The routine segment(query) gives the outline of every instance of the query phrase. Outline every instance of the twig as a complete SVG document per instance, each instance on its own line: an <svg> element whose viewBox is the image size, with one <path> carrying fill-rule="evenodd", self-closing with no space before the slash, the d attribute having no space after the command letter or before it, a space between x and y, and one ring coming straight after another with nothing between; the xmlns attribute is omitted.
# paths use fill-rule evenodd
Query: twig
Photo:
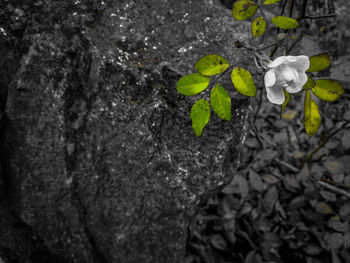
<svg viewBox="0 0 350 263"><path fill-rule="evenodd" d="M283 16L286 6L286 5L288 1L289 0L285 0L283 3L283 5L281 11L280 16Z"/></svg>
<svg viewBox="0 0 350 263"><path fill-rule="evenodd" d="M271 52L270 53L269 57L272 58L276 52L278 48L278 46L276 43L275 45ZM283 16L288 0L285 0L283 3L281 11L280 16ZM280 29L278 27L277 32L278 35L280 33ZM286 29L285 32L287 31Z"/></svg>
<svg viewBox="0 0 350 263"><path fill-rule="evenodd" d="M264 149L264 145L259 135L259 133L255 125L255 122L254 124L251 120L250 123L254 131L256 137L261 147L261 149Z"/></svg>
<svg viewBox="0 0 350 263"><path fill-rule="evenodd" d="M276 44L271 52L269 56L271 57L269 58L272 58L276 52L278 48L278 45Z"/></svg>
<svg viewBox="0 0 350 263"><path fill-rule="evenodd" d="M317 183L322 186L326 188L331 191L336 192L334 193L340 194L350 199L350 193L346 191L334 186L322 181L318 181Z"/></svg>
<svg viewBox="0 0 350 263"><path fill-rule="evenodd" d="M273 44L268 44L260 48L255 49L256 53L257 52L262 50L276 45L276 43L271 43Z"/></svg>
<svg viewBox="0 0 350 263"><path fill-rule="evenodd" d="M300 20L304 18L305 17L307 2L309 0L303 0L302 8L299 16L297 19L298 20Z"/></svg>
<svg viewBox="0 0 350 263"><path fill-rule="evenodd" d="M289 54L298 42L302 40L303 38L303 34L300 34L297 38L291 45L287 51L287 54Z"/></svg>
<svg viewBox="0 0 350 263"><path fill-rule="evenodd" d="M259 113L261 107L263 96L263 89L260 89L260 94L258 107L256 111L253 119L253 122L255 125L257 117Z"/></svg>
<svg viewBox="0 0 350 263"><path fill-rule="evenodd" d="M299 169L292 165L284 161L277 158L276 160L275 158L275 162L276 162L284 166L290 170L296 173L299 172Z"/></svg>
<svg viewBox="0 0 350 263"><path fill-rule="evenodd" d="M305 160L301 163L300 168L301 170L302 168L306 162L308 162L312 159L313 155L317 153L329 140L335 136L338 132L342 130L350 127L346 127L349 123L350 125L350 121L347 121L339 128L332 132L329 136L325 138L321 144L309 154Z"/></svg>
<svg viewBox="0 0 350 263"><path fill-rule="evenodd" d="M302 18L307 19L320 19L324 18L335 17L335 15L333 12L332 14L324 15L312 16L304 15L304 17Z"/></svg>
<svg viewBox="0 0 350 263"><path fill-rule="evenodd" d="M292 17L294 8L294 0L291 0L290 9L289 17Z"/></svg>

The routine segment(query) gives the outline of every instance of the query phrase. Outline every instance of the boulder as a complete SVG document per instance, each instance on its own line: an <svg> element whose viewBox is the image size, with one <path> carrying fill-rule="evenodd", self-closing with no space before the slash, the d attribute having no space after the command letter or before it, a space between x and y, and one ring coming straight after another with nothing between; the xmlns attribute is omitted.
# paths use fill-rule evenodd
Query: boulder
<svg viewBox="0 0 350 263"><path fill-rule="evenodd" d="M8 56L1 60L1 73L7 67L13 69L5 76L0 76L4 103L1 131L1 153L2 173L0 214L4 214L0 240L0 255L4 260L24 262L122 262L183 263L184 258L188 225L200 202L232 179L247 130L248 100L232 99L232 120L227 123L212 113L211 119L200 138L194 135L189 116L190 109L197 99L208 95L210 90L193 97L186 97L176 92L176 82L182 75L194 72L194 62L205 54L216 53L224 56L234 63L247 59L245 52L233 48L234 40L248 38L249 24L235 22L220 1L208 0L89 1L67 1L45 0L1 3L4 15L10 19L3 24L2 48ZM223 82L233 95L228 73Z"/></svg>

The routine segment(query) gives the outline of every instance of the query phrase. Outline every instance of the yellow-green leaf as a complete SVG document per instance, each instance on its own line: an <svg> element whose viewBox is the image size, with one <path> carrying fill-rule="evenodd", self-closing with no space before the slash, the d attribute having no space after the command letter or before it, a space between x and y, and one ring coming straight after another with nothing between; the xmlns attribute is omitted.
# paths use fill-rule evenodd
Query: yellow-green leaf
<svg viewBox="0 0 350 263"><path fill-rule="evenodd" d="M326 215L332 213L332 208L327 204L323 202L319 202L315 204L315 210L318 212Z"/></svg>
<svg viewBox="0 0 350 263"><path fill-rule="evenodd" d="M219 84L216 84L218 85L214 87L211 92L210 101L212 107L215 113L221 118L228 121L231 119L231 99L229 95L225 89Z"/></svg>
<svg viewBox="0 0 350 263"><path fill-rule="evenodd" d="M283 119L288 120L293 120L297 114L297 111L295 110L288 110L284 112L283 112L281 116Z"/></svg>
<svg viewBox="0 0 350 263"><path fill-rule="evenodd" d="M246 70L242 68L234 68L232 71L231 75L231 79L233 84L237 91L246 96L255 96L256 92L256 87L253 79L249 71Z"/></svg>
<svg viewBox="0 0 350 263"><path fill-rule="evenodd" d="M201 92L207 88L209 84L210 80L211 79L198 73L194 73L192 74L183 76L177 83L177 91L182 94L188 96L192 96L197 94Z"/></svg>
<svg viewBox="0 0 350 263"><path fill-rule="evenodd" d="M321 54L313 56L309 58L310 62L310 66L307 72L316 72L321 71L327 68L328 68L331 63L331 60L327 53L323 54Z"/></svg>
<svg viewBox="0 0 350 263"><path fill-rule="evenodd" d="M310 77L308 75L308 79L307 81L302 88L305 90L312 89L315 85L315 84L314 80Z"/></svg>
<svg viewBox="0 0 350 263"><path fill-rule="evenodd" d="M194 132L197 137L201 136L203 129L207 124L209 122L210 116L210 108L209 103L207 100L203 99L199 99L193 106L191 109L190 117L192 121L192 127Z"/></svg>
<svg viewBox="0 0 350 263"><path fill-rule="evenodd" d="M264 3L264 5L269 5L274 4L280 1L281 0L265 0Z"/></svg>
<svg viewBox="0 0 350 263"><path fill-rule="evenodd" d="M248 0L239 0L235 2L233 6L232 15L235 19L240 20L244 20L254 16L258 8L257 4L255 2Z"/></svg>
<svg viewBox="0 0 350 263"><path fill-rule="evenodd" d="M304 106L304 118L302 121L304 124L305 130L307 134L311 137L312 136L316 133L319 128L321 123L321 119L318 108L316 102L311 99L311 95L310 90L306 90Z"/></svg>
<svg viewBox="0 0 350 263"><path fill-rule="evenodd" d="M283 113L287 105L290 100L290 94L286 91L283 89L283 91L285 95L286 99L285 97L285 100L282 105L281 111L280 115L281 113L281 117L282 117L282 113Z"/></svg>
<svg viewBox="0 0 350 263"><path fill-rule="evenodd" d="M290 29L298 27L299 25L298 21L295 19L283 16L276 16L271 18L271 22L278 27L282 29Z"/></svg>
<svg viewBox="0 0 350 263"><path fill-rule="evenodd" d="M195 69L201 74L207 76L211 76L222 73L227 70L228 66L229 68L229 63L226 59L221 56L214 54L210 54L212 55L207 55L198 60L195 65Z"/></svg>
<svg viewBox="0 0 350 263"><path fill-rule="evenodd" d="M321 79L319 80L315 80L315 85L313 89L312 87L312 92L320 99L328 102L332 102L336 100L344 93L344 89L340 83L336 81L332 80L325 79Z"/></svg>
<svg viewBox="0 0 350 263"><path fill-rule="evenodd" d="M251 24L251 28L253 37L257 37L261 36L265 32L266 26L266 22L264 18L262 17L257 17L256 20L255 18Z"/></svg>

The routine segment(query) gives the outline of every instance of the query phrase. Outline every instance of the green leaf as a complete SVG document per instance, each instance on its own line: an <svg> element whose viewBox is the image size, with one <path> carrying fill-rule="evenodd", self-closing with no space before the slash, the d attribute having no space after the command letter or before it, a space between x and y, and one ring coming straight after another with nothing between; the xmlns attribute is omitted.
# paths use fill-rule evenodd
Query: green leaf
<svg viewBox="0 0 350 263"><path fill-rule="evenodd" d="M290 96L291 97L289 93L283 89L283 91L285 95L286 98L282 105L281 111L280 115L281 114L282 117L282 114L284 111L287 105L290 100Z"/></svg>
<svg viewBox="0 0 350 263"><path fill-rule="evenodd" d="M327 53L323 54L320 54L309 58L310 62L310 66L307 72L316 72L321 71L327 68L328 68L331 63L331 60Z"/></svg>
<svg viewBox="0 0 350 263"><path fill-rule="evenodd" d="M192 121L192 127L194 132L197 137L201 136L203 129L207 124L209 122L210 116L210 108L209 103L207 100L203 99L199 99L193 106L191 109L190 117Z"/></svg>
<svg viewBox="0 0 350 263"><path fill-rule="evenodd" d="M240 20L244 20L254 16L258 8L257 4L255 2L248 0L239 0L235 2L233 6L232 15L235 19Z"/></svg>
<svg viewBox="0 0 350 263"><path fill-rule="evenodd" d="M276 16L271 18L271 22L278 27L282 29L290 29L298 27L299 25L298 21L295 19L283 16Z"/></svg>
<svg viewBox="0 0 350 263"><path fill-rule="evenodd" d="M177 91L182 94L188 96L192 96L197 94L201 92L207 88L209 84L210 80L211 79L198 73L194 73L192 74L183 76L177 83Z"/></svg>
<svg viewBox="0 0 350 263"><path fill-rule="evenodd" d="M302 88L302 89L306 90L311 89L315 86L315 84L314 80L310 77L308 76L307 82L306 82Z"/></svg>
<svg viewBox="0 0 350 263"><path fill-rule="evenodd" d="M315 80L315 86L316 87L312 88L312 92L320 99L328 102L332 102L336 100L344 93L344 89L339 82L332 80L325 79L321 79L319 80Z"/></svg>
<svg viewBox="0 0 350 263"><path fill-rule="evenodd" d="M319 128L321 123L321 119L318 108L316 102L311 99L311 94L310 90L306 90L304 106L304 118L302 121L304 124L305 130L307 134L311 137L312 136L316 133Z"/></svg>
<svg viewBox="0 0 350 263"><path fill-rule="evenodd" d="M210 97L210 102L213 109L216 114L222 119L229 121L231 118L231 99L229 95L225 89L219 84L217 84L217 86L212 89Z"/></svg>
<svg viewBox="0 0 350 263"><path fill-rule="evenodd" d="M264 18L262 17L257 17L251 24L251 28L253 37L257 37L261 36L265 32L266 26L266 22Z"/></svg>
<svg viewBox="0 0 350 263"><path fill-rule="evenodd" d="M234 68L232 71L231 75L231 79L233 84L237 91L246 96L255 96L256 92L256 89L254 81L249 71L246 70L242 68Z"/></svg>
<svg viewBox="0 0 350 263"><path fill-rule="evenodd" d="M195 69L201 74L207 76L211 76L222 73L227 70L229 66L229 62L224 58L218 55L214 54L210 55L207 55L198 60L195 65Z"/></svg>
<svg viewBox="0 0 350 263"><path fill-rule="evenodd" d="M269 5L274 4L280 1L281 0L265 0L264 3L264 5Z"/></svg>

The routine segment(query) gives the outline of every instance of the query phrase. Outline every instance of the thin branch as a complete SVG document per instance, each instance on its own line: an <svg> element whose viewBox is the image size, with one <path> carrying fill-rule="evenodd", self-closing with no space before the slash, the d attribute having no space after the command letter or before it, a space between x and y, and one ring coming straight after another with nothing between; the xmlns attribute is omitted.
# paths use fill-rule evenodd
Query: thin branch
<svg viewBox="0 0 350 263"><path fill-rule="evenodd" d="M326 145L327 142L335 136L338 132L342 130L350 127L350 126L347 127L348 124L350 124L350 121L347 121L339 128L332 132L329 136L325 138L321 144L309 154L305 160L301 163L300 168L301 170L302 168L306 162L309 162L312 158L322 147Z"/></svg>
<svg viewBox="0 0 350 263"><path fill-rule="evenodd" d="M297 19L298 20L300 20L304 18L305 16L307 4L308 0L303 0L302 8L299 16Z"/></svg>
<svg viewBox="0 0 350 263"><path fill-rule="evenodd" d="M275 158L275 162L277 162L279 164L284 166L290 170L296 173L299 172L299 169L292 165L284 161L277 158L276 160Z"/></svg>
<svg viewBox="0 0 350 263"><path fill-rule="evenodd" d="M256 52L260 51L265 49L276 45L276 43L271 43L273 44L268 44L260 48L255 49Z"/></svg>
<svg viewBox="0 0 350 263"><path fill-rule="evenodd" d="M323 181L318 181L317 183L323 187L328 189L329 190L341 195L342 195L350 199L350 192L348 192L337 187L329 184Z"/></svg>
<svg viewBox="0 0 350 263"><path fill-rule="evenodd" d="M303 34L300 34L291 45L287 51L287 54L289 54L298 42L302 40L303 38Z"/></svg>
<svg viewBox="0 0 350 263"><path fill-rule="evenodd" d="M276 44L271 52L269 56L271 57L269 58L272 58L276 52L278 48L278 45Z"/></svg>
<svg viewBox="0 0 350 263"><path fill-rule="evenodd" d="M294 0L291 0L290 6L290 10L289 17L292 17L294 8Z"/></svg>
<svg viewBox="0 0 350 263"><path fill-rule="evenodd" d="M253 122L255 125L257 117L259 113L261 107L263 96L263 89L260 89L260 94L258 107L256 111L253 119Z"/></svg>
<svg viewBox="0 0 350 263"><path fill-rule="evenodd" d="M280 16L283 16L286 6L286 5L288 1L289 0L285 0L283 3L283 5L281 11Z"/></svg>
<svg viewBox="0 0 350 263"><path fill-rule="evenodd" d="M275 45L271 52L270 53L269 57L272 58L278 49L278 45L276 43ZM281 11L280 16L283 16L288 0L285 0L283 3ZM281 33L280 32L280 28L277 29L277 34ZM285 32L287 31L286 29Z"/></svg>
<svg viewBox="0 0 350 263"><path fill-rule="evenodd" d="M307 19L320 19L324 18L335 17L335 15L333 12L332 14L324 15L312 16L304 15L304 17L302 18Z"/></svg>
<svg viewBox="0 0 350 263"><path fill-rule="evenodd" d="M254 131L255 135L255 137L256 137L261 148L262 149L264 149L264 145L259 135L259 133L255 124L255 122L254 124L251 120L250 123Z"/></svg>

